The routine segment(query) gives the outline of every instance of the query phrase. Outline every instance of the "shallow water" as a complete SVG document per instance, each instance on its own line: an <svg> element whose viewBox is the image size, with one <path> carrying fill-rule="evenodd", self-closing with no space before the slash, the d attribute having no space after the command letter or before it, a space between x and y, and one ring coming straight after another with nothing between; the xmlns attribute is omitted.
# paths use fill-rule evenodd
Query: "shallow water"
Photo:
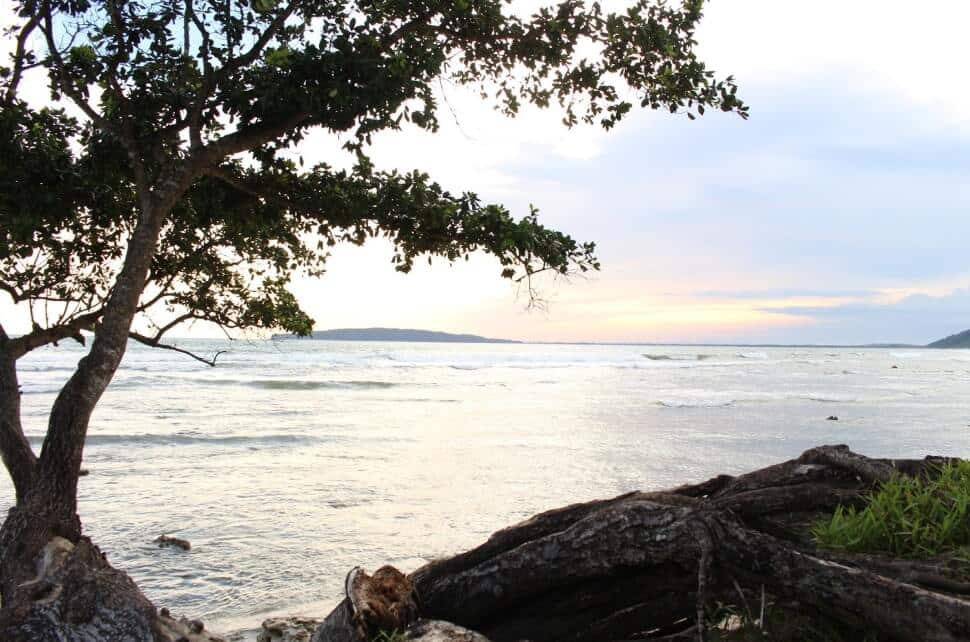
<svg viewBox="0 0 970 642"><path fill-rule="evenodd" d="M117 565L130 573L154 602L223 630L253 626L268 612L323 614L338 600L347 569L392 563L405 570L480 543L491 532L540 511L567 503L700 480L722 472L740 472L788 458L821 443L848 443L857 451L876 456L970 455L970 351L871 349L376 343L270 341L232 344L213 370L178 354L133 345L92 420L83 464L91 471L80 483L80 511L86 530ZM81 350L63 346L35 352L21 362L25 426L37 451L54 395L80 357ZM156 548L151 540L163 533L190 539L192 552ZM185 341L182 345L203 352L227 348L225 341ZM5 475L0 482L0 510L5 511L14 493Z"/></svg>

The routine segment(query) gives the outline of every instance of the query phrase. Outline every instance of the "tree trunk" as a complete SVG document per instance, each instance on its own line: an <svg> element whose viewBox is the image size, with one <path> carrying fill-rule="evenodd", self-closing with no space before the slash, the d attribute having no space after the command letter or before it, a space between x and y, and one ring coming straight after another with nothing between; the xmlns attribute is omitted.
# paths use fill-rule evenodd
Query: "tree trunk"
<svg viewBox="0 0 970 642"><path fill-rule="evenodd" d="M946 641L967 640L970 629L970 584L965 572L942 561L904 561L885 556L840 554L815 549L807 535L807 525L843 504L860 503L872 487L897 472L913 475L930 474L945 459L877 460L857 455L844 446L826 446L806 451L800 458L737 477L724 476L663 492L634 493L550 511L499 532L474 550L426 565L411 575L421 617L445 620L474 629L499 642L526 639L536 642L565 640L698 639L706 625L704 611L717 603L744 604L762 590L770 594L774 609L813 621L831 623L849 639L862 639L862 632L876 632L881 640ZM766 631L769 640L804 639L804 629L788 637L780 631ZM347 599L333 615L353 607Z"/></svg>
<svg viewBox="0 0 970 642"><path fill-rule="evenodd" d="M23 432L20 413L20 392L16 368L16 360L7 350L7 339L5 333L0 333L0 454L13 482L18 503L22 502L33 483L36 472L37 460Z"/></svg>
<svg viewBox="0 0 970 642"><path fill-rule="evenodd" d="M114 286L89 351L56 398L49 419L47 432L39 459L35 457L21 429L20 404L15 365L24 352L11 350L15 343L4 335L0 350L0 452L15 484L17 501L0 529L0 597L3 607L0 620L8 625L19 620L28 632L45 621L61 620L50 615L47 589L39 590L37 586L58 585L64 594L58 598L77 599L76 592L98 591L99 608L78 615L79 621L96 617L105 622L108 612L95 611L102 607L114 609L120 623L130 616L135 622L144 619L133 615L151 606L125 574L112 569L88 540L82 538L81 524L77 514L77 487L85 439L92 411L121 363L127 344L128 336L157 243L165 211L145 207L131 237L123 265ZM43 580L37 569L48 555L46 551L53 541L63 541L72 548L70 571L59 570L64 576ZM128 625L117 628L117 635L94 629L69 628L47 631L52 636L20 639L83 639L94 630L93 639L127 639ZM129 596L126 607L110 606L109 593ZM2 640L13 639L10 631ZM90 577L84 580L84 568Z"/></svg>
<svg viewBox="0 0 970 642"><path fill-rule="evenodd" d="M87 537L80 537L76 543L55 535L42 548L36 560L36 576L17 587L14 604L5 604L0 613L0 641L14 642L226 642L223 638L206 632L202 623L196 620L175 619L163 608L159 613L127 574L112 567L97 547Z"/></svg>

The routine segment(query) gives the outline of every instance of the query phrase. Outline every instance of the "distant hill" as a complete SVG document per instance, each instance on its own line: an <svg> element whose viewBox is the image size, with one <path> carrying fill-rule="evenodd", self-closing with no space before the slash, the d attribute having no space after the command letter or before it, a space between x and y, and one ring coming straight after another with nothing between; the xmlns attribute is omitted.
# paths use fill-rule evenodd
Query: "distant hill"
<svg viewBox="0 0 970 642"><path fill-rule="evenodd" d="M399 342L430 342L453 343L521 343L516 341L488 338L470 334L456 334L434 331L411 329L389 328L343 328L329 330L315 331L308 337L299 337L289 334L276 334L272 335L272 340L290 340L301 339L343 341L376 341Z"/></svg>
<svg viewBox="0 0 970 642"><path fill-rule="evenodd" d="M934 348L963 348L970 349L970 330L965 330L965 331L952 335L929 344L927 347Z"/></svg>

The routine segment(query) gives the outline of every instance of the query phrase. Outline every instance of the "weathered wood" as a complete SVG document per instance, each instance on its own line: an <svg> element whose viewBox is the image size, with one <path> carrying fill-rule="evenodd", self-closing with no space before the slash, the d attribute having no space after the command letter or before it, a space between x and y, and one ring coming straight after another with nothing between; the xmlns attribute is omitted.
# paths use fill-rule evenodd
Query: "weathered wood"
<svg viewBox="0 0 970 642"><path fill-rule="evenodd" d="M155 639L152 627L155 620L155 608L140 592L127 575L112 568L104 559L99 550L83 537L76 544L56 536L47 543L38 562L37 577L18 586L13 604L6 604L0 615L0 639L10 642L67 640L71 641L108 639L138 641Z"/></svg>
<svg viewBox="0 0 970 642"><path fill-rule="evenodd" d="M927 475L947 459L897 460L865 458L842 446L821 446L794 459L737 477L722 475L702 483L661 492L633 493L549 511L493 534L483 545L448 559L432 562L410 575L420 599L420 616L446 620L475 629L497 642L527 639L536 642L559 640L696 639L703 634L704 604L737 601L741 585L770 592L773 600L814 617L822 617L848 630L878 632L890 640L966 641L970 631L970 586L964 570L941 561L914 562L875 555L857 555L816 550L806 536L806 524L842 504L860 504L869 491L895 474Z"/></svg>
<svg viewBox="0 0 970 642"><path fill-rule="evenodd" d="M713 514L709 517L713 528L721 530L718 536L723 568L754 585L762 582L773 592L812 606L819 612L862 629L877 631L892 639L919 641L955 642L968 639L970 628L970 600L921 588L863 568L847 566L796 550L784 542L724 519Z"/></svg>
<svg viewBox="0 0 970 642"><path fill-rule="evenodd" d="M225 642L224 638L206 631L202 621L173 618L165 608L158 612L126 573L112 567L98 548L87 537L81 537L76 544L63 537L54 536L42 547L40 555L35 559L35 576L16 587L12 599L0 611L0 641L14 642Z"/></svg>
<svg viewBox="0 0 970 642"><path fill-rule="evenodd" d="M383 566L370 576L360 567L353 568L345 579L345 598L331 614L325 619L314 633L311 642L367 642L382 632L402 631L417 620L417 608L415 591L411 580L392 566Z"/></svg>

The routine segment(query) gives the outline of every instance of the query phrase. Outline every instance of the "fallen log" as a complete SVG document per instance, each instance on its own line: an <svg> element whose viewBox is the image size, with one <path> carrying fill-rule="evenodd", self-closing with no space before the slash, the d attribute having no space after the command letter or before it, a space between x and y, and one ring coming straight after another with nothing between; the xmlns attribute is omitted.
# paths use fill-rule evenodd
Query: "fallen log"
<svg viewBox="0 0 970 642"><path fill-rule="evenodd" d="M744 591L768 593L780 608L832 623L850 639L861 639L861 632L878 635L878 639L947 642L970 639L970 584L965 571L939 561L912 561L871 554L852 554L818 550L808 536L808 525L841 505L862 503L866 494L895 474L930 475L948 458L930 457L919 460L870 459L852 452L845 446L824 446L807 451L795 459L736 477L723 475L701 483L660 492L636 493L554 509L496 533L478 548L424 566L410 575L419 617L450 621L478 632L497 642L528 639L535 642L569 640L704 639L707 609L717 603L746 602ZM347 598L315 632L314 642L370 640L359 634L336 635L341 617L367 630L367 616L354 606L361 599L350 590Z"/></svg>

